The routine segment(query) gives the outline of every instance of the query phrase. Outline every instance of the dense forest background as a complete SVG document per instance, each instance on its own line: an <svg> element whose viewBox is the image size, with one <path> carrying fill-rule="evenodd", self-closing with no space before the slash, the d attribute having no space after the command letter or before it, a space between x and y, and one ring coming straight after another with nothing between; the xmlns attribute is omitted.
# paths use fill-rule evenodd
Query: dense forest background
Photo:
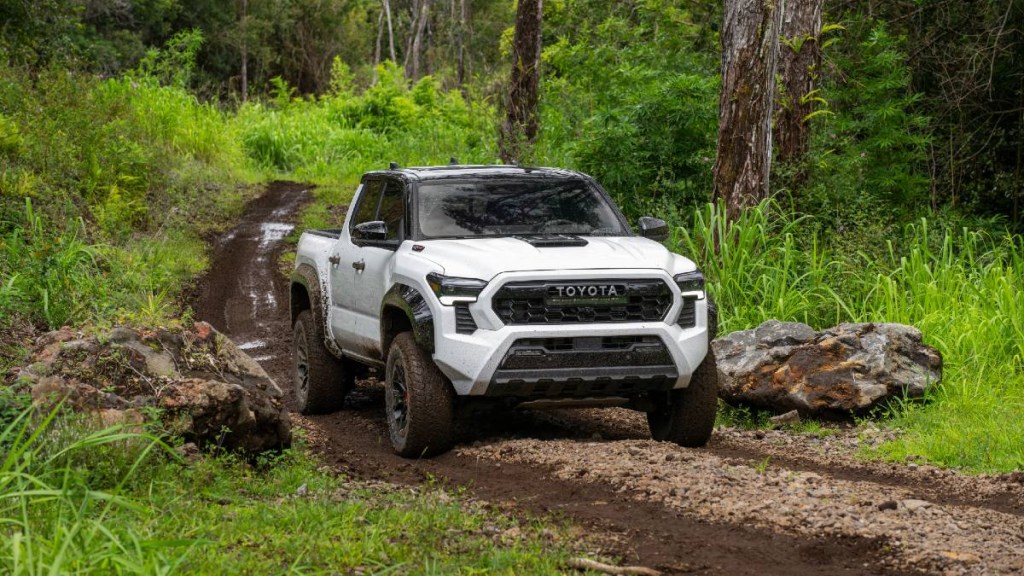
<svg viewBox="0 0 1024 576"><path fill-rule="evenodd" d="M1024 1L823 0L815 33L778 34L779 54L816 53L804 69L811 90L793 90L785 67L774 76L773 125L805 131L807 148L799 154L775 154L768 200L737 213L714 203L720 128L720 102L733 102L722 86L724 3L690 0L546 0L541 9L537 133L522 140L508 138L510 94L533 89L522 52L537 46L517 30L522 4L476 0L0 0L0 319L2 368L14 364L26 335L67 324L160 323L189 313L184 288L207 264L204 240L226 226L263 182L279 177L315 183L318 200L305 212L300 228L335 225L362 172L396 161L403 165L494 162L511 154L518 162L579 168L603 182L631 219L649 214L666 219L674 233L667 245L695 259L707 275L725 331L753 327L770 318L801 321L820 328L850 321L913 323L945 355L945 377L925 403L899 403L886 415L909 432L883 449L891 457L917 456L978 470L1011 470L1024 466L1024 255L1020 233L1024 231Z"/></svg>
<svg viewBox="0 0 1024 576"><path fill-rule="evenodd" d="M803 211L833 212L837 226L878 225L877 220L954 210L959 215L982 217L1019 230L1022 224L1022 119L1024 115L1024 61L1021 38L1024 10L1019 2L828 0L825 4L817 91L795 97L813 100L812 148L803 166L776 165L778 188ZM464 0L91 0L0 1L0 53L10 69L38 75L58 67L98 78L116 77L142 69L164 82L181 84L202 100L230 109L249 99L265 100L282 91L309 99L328 95L340 80L361 91L380 81L374 66L393 57L411 83L429 75L441 90L459 89L466 99L500 107L507 88L515 7L513 3ZM614 2L598 0L549 0L543 8L542 137L534 159L563 159L592 172L616 192L637 202L666 197L676 205L696 205L708 199L715 130L721 6L716 2L657 0ZM182 61L154 59L154 50L170 51ZM338 77L339 62L347 71Z"/></svg>

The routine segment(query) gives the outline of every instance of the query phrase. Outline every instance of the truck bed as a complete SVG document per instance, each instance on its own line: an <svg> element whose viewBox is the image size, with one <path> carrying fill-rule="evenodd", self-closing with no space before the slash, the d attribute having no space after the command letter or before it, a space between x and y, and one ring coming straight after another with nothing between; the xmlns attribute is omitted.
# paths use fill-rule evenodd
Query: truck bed
<svg viewBox="0 0 1024 576"><path fill-rule="evenodd" d="M304 233L309 234L325 237L332 239L338 239L340 235L342 228L330 228L328 229L314 229L305 231Z"/></svg>

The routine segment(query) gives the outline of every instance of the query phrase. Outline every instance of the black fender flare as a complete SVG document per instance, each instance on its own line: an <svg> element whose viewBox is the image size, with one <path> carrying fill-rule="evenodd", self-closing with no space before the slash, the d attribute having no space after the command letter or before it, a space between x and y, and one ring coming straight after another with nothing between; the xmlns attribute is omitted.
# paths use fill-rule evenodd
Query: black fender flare
<svg viewBox="0 0 1024 576"><path fill-rule="evenodd" d="M417 344L428 354L433 354L435 349L434 318L426 299L416 288L405 284L397 283L384 295L380 316L381 322L381 343L385 357L391 340L395 335L392 327L387 324L389 316L385 313L388 308L395 308L403 312L411 327Z"/></svg>
<svg viewBox="0 0 1024 576"><path fill-rule="evenodd" d="M306 263L302 263L291 273L290 294L290 315L291 323L294 324L296 318L301 311L306 308L307 303L317 325L317 333L321 335L325 346L335 357L342 358L342 353L336 342L330 336L330 331L327 325L327 316L323 300L323 295L327 288L314 267ZM308 298L308 302L297 301L295 286L302 286Z"/></svg>

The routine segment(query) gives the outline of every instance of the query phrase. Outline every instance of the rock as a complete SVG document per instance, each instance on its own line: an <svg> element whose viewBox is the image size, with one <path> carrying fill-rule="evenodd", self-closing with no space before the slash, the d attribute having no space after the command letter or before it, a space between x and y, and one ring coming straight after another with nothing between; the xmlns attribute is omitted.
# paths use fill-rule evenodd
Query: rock
<svg viewBox="0 0 1024 576"><path fill-rule="evenodd" d="M898 509L898 503L892 500L888 500L877 505L877 509L881 511L894 510Z"/></svg>
<svg viewBox="0 0 1024 576"><path fill-rule="evenodd" d="M1004 475L1003 477L1006 482L1013 483L1019 483L1024 484L1024 472L1019 471L1015 471Z"/></svg>
<svg viewBox="0 0 1024 576"><path fill-rule="evenodd" d="M818 333L805 324L780 322L771 320L754 329L729 334L713 342L719 371L720 395L725 401L736 404L746 404L781 411L796 410L805 416L831 412L858 413L863 412L893 397L919 397L941 379L942 359L937 350L922 343L921 332L912 326L887 323L843 324Z"/></svg>
<svg viewBox="0 0 1024 576"><path fill-rule="evenodd" d="M912 512L932 506L932 503L928 501L917 499L906 499L901 501L900 500L900 505L905 509Z"/></svg>
<svg viewBox="0 0 1024 576"><path fill-rule="evenodd" d="M175 451L188 462L195 462L200 456L200 448L194 443L188 442L174 449Z"/></svg>
<svg viewBox="0 0 1024 576"><path fill-rule="evenodd" d="M30 393L34 404L38 406L54 406L73 395L75 389L67 383L64 379L58 376L47 376L40 379L31 389Z"/></svg>
<svg viewBox="0 0 1024 576"><path fill-rule="evenodd" d="M772 417L769 419L773 427L777 428L785 426L800 423L800 418L798 410L792 410L783 414Z"/></svg>
<svg viewBox="0 0 1024 576"><path fill-rule="evenodd" d="M283 404L283 393L262 368L229 340L206 323L197 323L192 330L138 330L119 326L105 334L83 337L65 329L39 337L33 356L34 363L20 372L32 375L31 393L34 405L50 409L58 405L80 412L94 413L103 425L143 426L145 414L159 414L160 427L199 447L209 446L255 452L288 447L291 441L290 421Z"/></svg>

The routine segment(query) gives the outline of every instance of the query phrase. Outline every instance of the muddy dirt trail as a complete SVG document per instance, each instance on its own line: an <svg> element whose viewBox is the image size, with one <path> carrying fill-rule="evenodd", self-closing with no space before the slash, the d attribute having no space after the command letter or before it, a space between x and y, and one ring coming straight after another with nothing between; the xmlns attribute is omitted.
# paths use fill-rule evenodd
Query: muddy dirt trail
<svg viewBox="0 0 1024 576"><path fill-rule="evenodd" d="M649 440L641 415L620 409L544 412L521 411L464 423L461 442L451 453L430 460L410 461L393 455L387 441L382 388L372 379L360 382L340 412L325 416L296 418L326 462L350 476L416 484L433 478L467 488L476 496L505 509L528 514L551 514L587 528L606 554L673 574L799 574L1014 573L1024 569L1024 485L1015 477L969 477L924 466L865 463L850 456L860 444L872 441L873 429L837 433L823 438L779 432L719 430L708 449L690 450ZM279 256L293 247L282 240L292 229L298 211L311 197L306 186L277 182L249 205L239 226L215 242L212 269L200 283L193 306L199 319L207 320L253 355L286 391L290 386L290 335L287 282L279 270Z"/></svg>

